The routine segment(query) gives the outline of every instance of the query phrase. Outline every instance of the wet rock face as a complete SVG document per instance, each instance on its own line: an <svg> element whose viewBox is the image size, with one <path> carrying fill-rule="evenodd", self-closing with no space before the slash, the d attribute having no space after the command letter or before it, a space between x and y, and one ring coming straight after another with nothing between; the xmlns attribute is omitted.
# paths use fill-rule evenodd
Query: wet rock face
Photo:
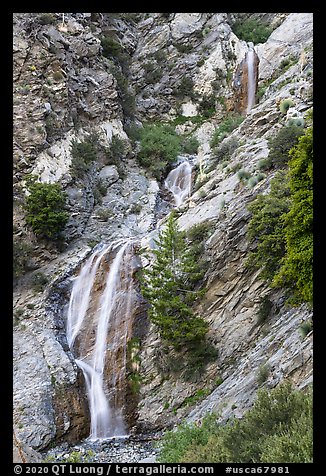
<svg viewBox="0 0 326 476"><path fill-rule="evenodd" d="M233 77L234 101L234 110L241 114L246 114L247 110L248 102L249 79L248 74L248 51L245 57L238 66L235 72ZM253 77L254 85L254 92L256 92L258 83L259 65L259 59L258 54L254 53L253 61L254 79Z"/></svg>

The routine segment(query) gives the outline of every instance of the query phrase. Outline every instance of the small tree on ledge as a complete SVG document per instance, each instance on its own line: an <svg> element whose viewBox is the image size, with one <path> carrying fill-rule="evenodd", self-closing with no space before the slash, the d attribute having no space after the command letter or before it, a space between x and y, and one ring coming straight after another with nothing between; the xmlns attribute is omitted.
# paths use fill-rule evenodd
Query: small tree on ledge
<svg viewBox="0 0 326 476"><path fill-rule="evenodd" d="M200 270L191 249L186 242L185 234L178 229L175 215L171 213L168 220L166 228L160 232L158 240L154 240L158 248L152 251L156 259L152 266L142 271L142 292L150 305L148 314L151 321L156 325L163 340L166 344L171 345L177 350L184 348L190 349L195 347L203 341L208 330L208 324L194 313L191 306L194 302L204 292L194 290L195 284L201 279L203 274Z"/></svg>
<svg viewBox="0 0 326 476"><path fill-rule="evenodd" d="M69 215L64 209L66 201L65 194L62 190L60 184L54 183L46 183L36 182L35 179L29 179L27 186L30 193L26 200L25 206L26 214L26 221L31 227L35 235L47 238L48 239L58 239L68 220Z"/></svg>

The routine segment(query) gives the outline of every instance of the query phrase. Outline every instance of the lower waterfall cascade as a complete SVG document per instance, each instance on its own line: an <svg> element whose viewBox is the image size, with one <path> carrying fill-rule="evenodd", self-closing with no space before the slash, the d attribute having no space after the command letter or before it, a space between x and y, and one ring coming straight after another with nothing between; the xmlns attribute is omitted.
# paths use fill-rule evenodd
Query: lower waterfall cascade
<svg viewBox="0 0 326 476"><path fill-rule="evenodd" d="M119 392L123 392L126 368L127 341L131 337L132 317L131 309L133 300L136 299L133 286L132 273L133 244L129 239L125 242L120 240L107 245L99 245L91 256L82 267L79 275L74 282L69 303L67 317L67 341L74 355L76 364L82 369L85 379L91 419L91 426L90 439L102 439L127 436L124 419L122 414L124 401ZM105 369L110 367L110 378L106 378ZM110 259L109 270L105 269L108 265Z"/></svg>

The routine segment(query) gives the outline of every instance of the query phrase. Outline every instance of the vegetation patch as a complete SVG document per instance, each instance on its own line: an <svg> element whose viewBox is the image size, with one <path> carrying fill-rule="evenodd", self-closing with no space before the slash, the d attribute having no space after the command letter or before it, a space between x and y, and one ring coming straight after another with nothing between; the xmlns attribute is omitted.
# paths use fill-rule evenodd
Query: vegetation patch
<svg viewBox="0 0 326 476"><path fill-rule="evenodd" d="M307 320L301 324L299 329L300 331L301 336L304 338L312 331L313 327L312 322L311 320Z"/></svg>
<svg viewBox="0 0 326 476"><path fill-rule="evenodd" d="M71 172L73 177L77 178L81 178L89 168L90 163L97 160L97 143L98 137L94 134L93 134L83 141L79 141L74 138L71 142L71 150L70 148L72 158L71 163Z"/></svg>
<svg viewBox="0 0 326 476"><path fill-rule="evenodd" d="M141 166L146 167L157 180L161 180L167 169L168 165L173 163L176 159L181 150L181 141L179 136L175 132L174 128L168 125L162 124L154 124L145 126L140 132L140 149L137 158Z"/></svg>
<svg viewBox="0 0 326 476"><path fill-rule="evenodd" d="M198 148L200 144L197 138L193 136L191 137L183 137L181 141L181 146L183 154L184 153L193 155L197 154Z"/></svg>
<svg viewBox="0 0 326 476"><path fill-rule="evenodd" d="M29 260L33 247L26 241L18 237L13 239L13 276L15 280L20 277L26 272L28 260Z"/></svg>
<svg viewBox="0 0 326 476"><path fill-rule="evenodd" d="M43 292L43 291L45 287L48 282L48 278L47 277L44 273L40 272L38 272L34 274L32 278L32 285L34 290L38 292Z"/></svg>
<svg viewBox="0 0 326 476"><path fill-rule="evenodd" d="M214 115L216 111L216 98L215 94L210 94L212 95L207 95L202 97L201 101L199 103L199 111L203 117L207 119Z"/></svg>
<svg viewBox="0 0 326 476"><path fill-rule="evenodd" d="M305 392L292 389L291 383L285 382L271 390L263 389L258 390L258 396L252 408L245 413L242 419L233 418L223 425L217 422L217 416L212 414L207 416L200 422L192 424L184 424L178 427L177 431L169 431L163 437L158 460L162 463L287 463L297 462L302 463L312 462L313 456L312 433L312 393L311 389Z"/></svg>
<svg viewBox="0 0 326 476"><path fill-rule="evenodd" d="M257 315L257 324L261 324L265 323L269 316L273 307L273 303L272 302L268 297L269 296L264 296L261 300L259 304L259 307Z"/></svg>
<svg viewBox="0 0 326 476"><path fill-rule="evenodd" d="M183 76L180 82L173 90L173 94L179 98L183 98L188 97L194 99L197 97L194 91L194 82L192 78L188 76Z"/></svg>
<svg viewBox="0 0 326 476"><path fill-rule="evenodd" d="M54 183L46 183L36 182L35 179L31 179L27 186L29 192L24 207L26 212L25 217L27 224L30 225L35 235L39 237L43 237L47 239L54 240L60 238L63 230L69 218L69 214L64 210L66 205L66 195L63 191L60 184Z"/></svg>
<svg viewBox="0 0 326 476"><path fill-rule="evenodd" d="M214 132L213 136L210 142L210 146L213 148L217 146L222 140L230 134L233 130L239 126L244 119L244 117L238 114L232 113L234 114L229 114L229 116L225 119L222 122Z"/></svg>
<svg viewBox="0 0 326 476"><path fill-rule="evenodd" d="M280 111L283 113L281 114L286 114L289 108L293 106L294 104L293 100L290 98L286 99L285 99L280 102Z"/></svg>
<svg viewBox="0 0 326 476"><path fill-rule="evenodd" d="M151 321L155 324L164 344L171 347L177 352L186 353L187 363L187 370L190 376L195 370L203 367L216 351L206 341L206 334L208 330L208 324L192 310L192 306L195 302L206 291L195 289L203 276L203 272L199 265L196 250L187 244L185 233L178 230L175 214L171 212L165 229L161 231L156 241L157 247L153 252L155 259L150 269L143 269L140 277L143 296L148 300L149 306L148 314Z"/></svg>
<svg viewBox="0 0 326 476"><path fill-rule="evenodd" d="M312 230L313 214L313 154L312 150L313 138L312 124L299 139L297 143L289 152L289 172L280 171L271 182L271 189L268 195L259 195L249 204L248 209L252 214L248 227L248 236L251 241L256 243L256 249L250 253L247 264L261 269L261 277L265 279L273 286L287 288L291 293L290 303L295 304L306 302L312 304L313 294L312 286L313 278L312 262L313 258L313 234Z"/></svg>
<svg viewBox="0 0 326 476"><path fill-rule="evenodd" d="M255 44L261 43L265 43L270 35L272 33L273 29L265 25L257 20L248 18L250 19L240 20L234 23L232 27L233 31L238 38L247 42L251 42Z"/></svg>
<svg viewBox="0 0 326 476"><path fill-rule="evenodd" d="M304 134L303 128L296 125L290 125L284 127L273 137L268 140L269 152L268 159L272 163L274 167L279 168L284 167L288 163L289 159L289 153L290 149L298 143L298 138Z"/></svg>

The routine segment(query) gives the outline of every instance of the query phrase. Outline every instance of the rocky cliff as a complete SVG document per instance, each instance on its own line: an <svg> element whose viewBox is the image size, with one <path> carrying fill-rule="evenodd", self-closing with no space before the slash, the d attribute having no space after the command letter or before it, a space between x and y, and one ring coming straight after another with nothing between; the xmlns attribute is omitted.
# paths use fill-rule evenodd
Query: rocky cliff
<svg viewBox="0 0 326 476"><path fill-rule="evenodd" d="M16 280L14 291L14 423L16 439L39 451L63 439L76 442L89 434L89 416L84 380L68 348L65 331L65 320L72 284L82 264L96 244L133 236L144 244L171 207L163 185L154 179L137 161L137 143L131 137L131 126L153 121L166 121L174 124L179 134L193 134L199 141L197 160L202 173L196 172L191 197L180 207L179 224L185 230L205 221L211 223L211 232L205 243L207 266L205 278L206 294L198 305L198 312L210 325L209 337L219 350L218 357L193 381L167 374L157 332L147 321L145 312L141 312L133 333L141 342L137 367L140 383L130 425L136 430L162 429L186 418L192 420L201 418L207 411L218 410L223 418L241 415L252 403L260 384L257 376L263 367L267 370L264 385L272 387L288 376L298 387L305 387L312 380L312 334L303 338L299 331L300 324L312 317L309 307L289 308L281 291L271 291L258 274L244 267L249 248L246 232L249 216L247 206L258 193L267 193L274 171L267 171L265 177L251 188L240 182L236 170L245 169L254 176L258 171L258 162L269 154L268 139L292 117L301 118L312 105L312 13L252 14L255 18L272 25L274 29L266 42L256 45L256 80L260 99L228 138L235 144L225 165L209 145L213 134L227 113L245 110L247 74L244 67L248 46L232 32L233 24L247 14L203 13L135 14L85 13L64 14L14 14L14 239L30 245L25 273ZM59 182L67 193L70 216L61 245L36 238L25 222L23 205L26 193L26 179L29 174L37 175L42 182ZM83 176L73 175L71 141L86 139L91 134L97 134L98 157ZM272 302L269 318L263 325L256 320L259 306L264 295ZM281 99L291 98L293 105L284 116L279 107ZM43 286L35 287L35 275L47 276ZM116 138L123 142L123 151L113 151ZM103 37L112 39L106 45Z"/></svg>

